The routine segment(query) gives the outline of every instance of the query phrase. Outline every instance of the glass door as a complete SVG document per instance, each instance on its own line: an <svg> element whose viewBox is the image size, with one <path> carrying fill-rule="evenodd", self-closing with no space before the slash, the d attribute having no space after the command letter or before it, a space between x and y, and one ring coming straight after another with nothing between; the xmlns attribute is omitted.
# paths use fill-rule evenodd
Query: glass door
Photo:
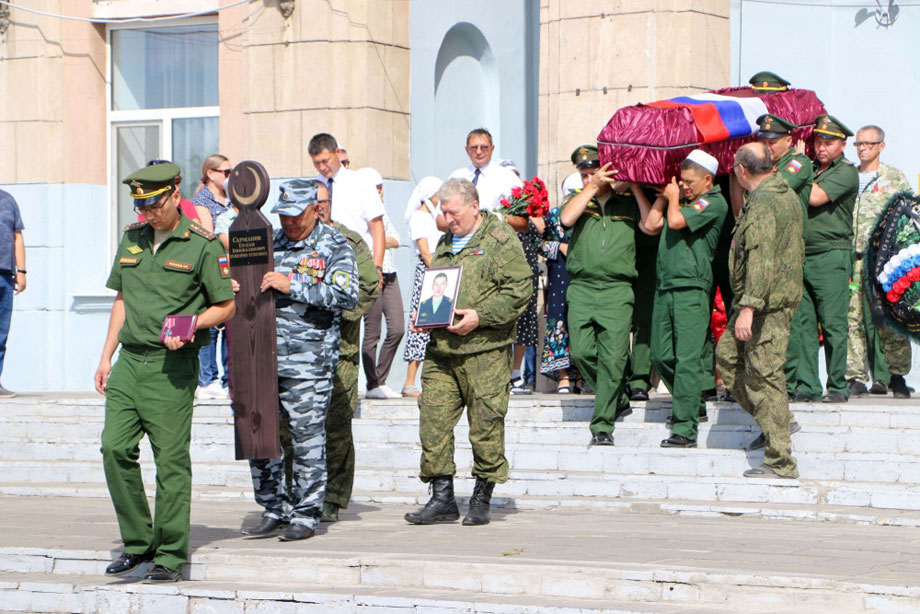
<svg viewBox="0 0 920 614"><path fill-rule="evenodd" d="M149 124L114 125L114 149L115 153L113 190L116 197L116 241L120 239L121 232L125 226L139 220L133 210L133 200L130 196L128 190L121 182L123 178L146 165L151 160L160 158L161 144L161 128L159 123Z"/></svg>

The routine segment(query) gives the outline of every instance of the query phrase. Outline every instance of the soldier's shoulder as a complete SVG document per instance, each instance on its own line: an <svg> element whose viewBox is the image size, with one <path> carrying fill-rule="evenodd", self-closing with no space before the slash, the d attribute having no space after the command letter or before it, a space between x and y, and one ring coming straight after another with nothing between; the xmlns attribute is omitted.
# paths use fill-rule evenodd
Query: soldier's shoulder
<svg viewBox="0 0 920 614"><path fill-rule="evenodd" d="M334 247L339 247L343 245L348 245L353 248L364 240L357 233L338 223L334 223L331 225L323 223L321 237L321 241L327 242Z"/></svg>
<svg viewBox="0 0 920 614"><path fill-rule="evenodd" d="M216 235L212 232L208 230L196 222L192 221L189 225L189 231L194 234L202 237L209 241L216 239Z"/></svg>
<svg viewBox="0 0 920 614"><path fill-rule="evenodd" d="M516 236L511 226L498 218L494 218L486 230L486 236L503 246L513 239L516 240Z"/></svg>
<svg viewBox="0 0 920 614"><path fill-rule="evenodd" d="M148 226L148 221L141 221L139 222L133 223L126 226L123 230L124 233L128 233L134 231L138 231Z"/></svg>

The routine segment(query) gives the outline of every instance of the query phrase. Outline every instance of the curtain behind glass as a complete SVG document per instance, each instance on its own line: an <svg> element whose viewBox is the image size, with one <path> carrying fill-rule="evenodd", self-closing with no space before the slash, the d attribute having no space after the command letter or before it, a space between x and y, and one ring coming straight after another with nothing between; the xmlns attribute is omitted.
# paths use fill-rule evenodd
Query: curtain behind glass
<svg viewBox="0 0 920 614"><path fill-rule="evenodd" d="M172 121L172 156L171 160L181 168L183 180L181 186L183 197L191 200L200 182L201 176L201 165L205 157L218 152L219 132L219 121L217 117L206 118L177 119Z"/></svg>
<svg viewBox="0 0 920 614"><path fill-rule="evenodd" d="M115 185L117 208L117 237L126 225L138 222L137 214L133 211L134 199L129 196L129 187L122 184L121 180L146 165L148 161L159 157L160 144L159 139L159 127L155 125L143 126L121 126L116 128L116 164L117 174Z"/></svg>
<svg viewBox="0 0 920 614"><path fill-rule="evenodd" d="M112 90L112 110L125 110L209 106L218 106L218 37L217 24L141 29L119 29L112 32L113 83Z"/></svg>

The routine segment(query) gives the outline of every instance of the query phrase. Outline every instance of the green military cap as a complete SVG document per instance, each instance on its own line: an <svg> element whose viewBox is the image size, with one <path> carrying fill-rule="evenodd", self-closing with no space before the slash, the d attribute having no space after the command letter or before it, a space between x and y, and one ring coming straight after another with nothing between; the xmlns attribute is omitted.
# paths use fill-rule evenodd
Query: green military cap
<svg viewBox="0 0 920 614"><path fill-rule="evenodd" d="M170 191L176 187L176 179L180 174L180 169L176 164L166 162L148 166L136 171L121 181L131 188L131 196L134 200L134 207L145 207L155 204L163 194Z"/></svg>
<svg viewBox="0 0 920 614"><path fill-rule="evenodd" d="M797 126L773 114L764 114L757 118L756 122L760 128L754 136L764 138L779 138L790 134L795 130Z"/></svg>
<svg viewBox="0 0 920 614"><path fill-rule="evenodd" d="M828 114L821 114L815 118L815 127L814 132L816 136L820 136L826 138L834 138L845 139L850 136L853 136L853 132L849 129L840 121L834 117Z"/></svg>
<svg viewBox="0 0 920 614"><path fill-rule="evenodd" d="M761 71L752 76L749 83L754 90L758 92L775 92L786 91L791 83L774 73L769 71Z"/></svg>
<svg viewBox="0 0 920 614"><path fill-rule="evenodd" d="M593 145L583 145L574 150L571 156L571 161L578 169L595 167L595 168L600 166L597 147Z"/></svg>

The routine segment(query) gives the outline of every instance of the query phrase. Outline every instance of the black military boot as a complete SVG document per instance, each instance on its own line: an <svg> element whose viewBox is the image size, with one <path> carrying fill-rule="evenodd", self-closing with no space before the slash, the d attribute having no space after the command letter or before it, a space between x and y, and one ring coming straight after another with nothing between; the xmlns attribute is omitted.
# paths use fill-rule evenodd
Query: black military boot
<svg viewBox="0 0 920 614"><path fill-rule="evenodd" d="M423 525L444 522L452 522L459 519L459 510L455 500L452 476L438 476L431 479L430 486L431 498L422 509L413 513L407 513L405 517L406 521L412 524Z"/></svg>
<svg viewBox="0 0 920 614"><path fill-rule="evenodd" d="M488 524L490 521L490 505L491 497L494 486L494 482L488 482L485 478L477 477L473 493L469 502L469 508L467 516L462 520L462 525L467 526L475 526Z"/></svg>
<svg viewBox="0 0 920 614"><path fill-rule="evenodd" d="M907 385L903 375L892 375L890 381L890 389L893 393L894 398L899 398L903 399L910 398L910 389Z"/></svg>

